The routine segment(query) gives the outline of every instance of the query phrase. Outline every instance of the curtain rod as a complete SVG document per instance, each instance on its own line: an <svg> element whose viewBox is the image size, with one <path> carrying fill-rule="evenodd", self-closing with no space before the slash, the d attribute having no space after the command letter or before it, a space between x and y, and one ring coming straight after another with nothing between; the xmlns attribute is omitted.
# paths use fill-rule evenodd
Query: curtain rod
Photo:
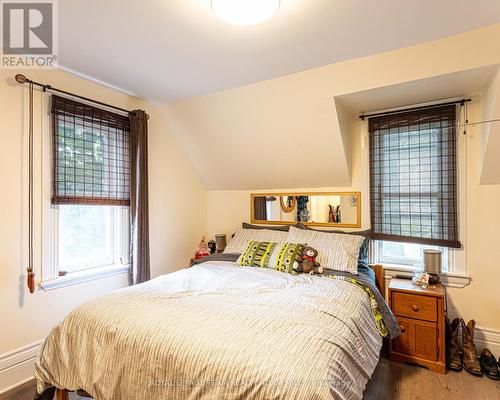
<svg viewBox="0 0 500 400"><path fill-rule="evenodd" d="M69 96L75 97L79 99L99 105L105 107L113 109L129 114L133 112L122 108L118 107L102 102L79 95L55 88L50 85L37 82L33 81L29 79L25 76L21 74L15 75L15 79L19 84L30 83L37 86L41 87L44 92L48 91L60 93ZM147 115L148 120L150 115Z"/></svg>
<svg viewBox="0 0 500 400"><path fill-rule="evenodd" d="M390 115L404 113L410 111L416 110L420 110L434 108L448 105L459 104L462 106L467 102L469 102L472 100L469 98L465 98L459 100L441 103L427 105L415 107L408 107L403 109L399 109L391 111L375 113L369 113L358 115L361 120L372 117Z"/></svg>

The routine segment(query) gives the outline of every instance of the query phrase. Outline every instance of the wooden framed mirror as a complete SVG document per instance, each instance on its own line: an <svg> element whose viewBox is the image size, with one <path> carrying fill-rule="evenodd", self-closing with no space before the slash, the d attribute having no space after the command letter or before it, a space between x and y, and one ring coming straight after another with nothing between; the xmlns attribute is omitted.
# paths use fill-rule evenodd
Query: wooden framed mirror
<svg viewBox="0 0 500 400"><path fill-rule="evenodd" d="M302 223L309 226L320 226L352 228L361 228L361 192L300 192L298 193L255 193L250 195L251 223L260 224L276 224L280 225Z"/></svg>

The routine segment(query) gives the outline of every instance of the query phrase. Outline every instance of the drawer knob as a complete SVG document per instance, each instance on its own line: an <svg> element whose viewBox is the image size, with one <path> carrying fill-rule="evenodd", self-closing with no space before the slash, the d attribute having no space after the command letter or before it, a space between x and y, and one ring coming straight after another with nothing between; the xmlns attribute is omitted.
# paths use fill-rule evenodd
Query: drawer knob
<svg viewBox="0 0 500 400"><path fill-rule="evenodd" d="M403 334L406 330L407 329L403 326L400 326L400 329Z"/></svg>
<svg viewBox="0 0 500 400"><path fill-rule="evenodd" d="M420 309L419 308L418 306L414 304L414 305L411 306L412 310L416 312Z"/></svg>

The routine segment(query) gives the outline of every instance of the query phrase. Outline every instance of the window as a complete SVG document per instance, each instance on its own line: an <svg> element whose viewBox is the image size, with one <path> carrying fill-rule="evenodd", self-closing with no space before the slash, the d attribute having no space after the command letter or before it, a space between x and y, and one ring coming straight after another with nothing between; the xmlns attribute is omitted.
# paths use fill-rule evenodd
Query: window
<svg viewBox="0 0 500 400"><path fill-rule="evenodd" d="M442 259L443 271L448 271L448 249L443 247L434 246L411 243L384 241L376 241L375 246L376 246L375 251L377 262L388 265L405 266L412 269L415 268L421 268L423 261L423 249L432 249L441 250L442 254Z"/></svg>
<svg viewBox="0 0 500 400"><path fill-rule="evenodd" d="M116 265L123 265L128 263L128 208L113 206L61 205L57 211L57 267L59 275L70 273L92 268Z"/></svg>
<svg viewBox="0 0 500 400"><path fill-rule="evenodd" d="M54 213L54 274L61 276L104 267L128 265L129 251L129 218L130 190L130 156L129 139L130 125L128 117L54 95L52 95L53 134L52 149L53 153L52 172L52 204L57 206Z"/></svg>
<svg viewBox="0 0 500 400"><path fill-rule="evenodd" d="M369 123L370 145L370 173L371 221L375 239L457 248L461 246L458 236L456 164L456 105L450 106L439 106L421 110L417 109L383 116L370 118Z"/></svg>
<svg viewBox="0 0 500 400"><path fill-rule="evenodd" d="M53 167L52 204L130 205L130 124L127 117L53 95L52 100L53 128Z"/></svg>

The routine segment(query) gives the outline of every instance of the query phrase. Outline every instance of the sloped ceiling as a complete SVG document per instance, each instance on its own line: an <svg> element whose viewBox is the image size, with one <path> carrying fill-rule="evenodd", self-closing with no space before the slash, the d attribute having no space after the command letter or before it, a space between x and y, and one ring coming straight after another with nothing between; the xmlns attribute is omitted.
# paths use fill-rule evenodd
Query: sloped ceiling
<svg viewBox="0 0 500 400"><path fill-rule="evenodd" d="M482 140L482 165L480 182L485 185L496 184L500 184L500 121L488 123L483 125ZM492 78L487 90L484 95L483 102L483 120L488 121L494 120L500 118L500 69L497 68L496 74Z"/></svg>
<svg viewBox="0 0 500 400"><path fill-rule="evenodd" d="M351 136L360 132L353 129L359 113L480 93L495 74L500 61L500 52L490 51L498 46L500 24L484 29L409 48L344 62L204 96L174 102L167 104L169 130L178 138L208 190L230 190L245 189L252 190L331 187L351 187Z"/></svg>
<svg viewBox="0 0 500 400"><path fill-rule="evenodd" d="M464 97L480 94L486 90L498 72L498 64L476 68L411 81L342 95L336 97L336 102L342 104L349 114L358 115L372 111L389 110L393 108Z"/></svg>
<svg viewBox="0 0 500 400"><path fill-rule="evenodd" d="M218 19L212 12L209 0L62 0L58 2L59 24L59 64L66 68L126 90L144 98L163 102L206 94L342 61L366 56L430 41L476 29L500 22L500 2L496 0L415 0L411 1L383 0L281 0L280 10L273 18L260 25L245 27L229 25Z"/></svg>
<svg viewBox="0 0 500 400"><path fill-rule="evenodd" d="M341 186L350 186L348 141L344 142L341 132L334 98L319 97L306 88L295 85L286 85L278 90L272 88L246 87L219 95L199 97L185 103L176 103L168 107L171 129L183 144L208 189L213 190L238 189L272 189L296 187L319 187L334 184Z"/></svg>

